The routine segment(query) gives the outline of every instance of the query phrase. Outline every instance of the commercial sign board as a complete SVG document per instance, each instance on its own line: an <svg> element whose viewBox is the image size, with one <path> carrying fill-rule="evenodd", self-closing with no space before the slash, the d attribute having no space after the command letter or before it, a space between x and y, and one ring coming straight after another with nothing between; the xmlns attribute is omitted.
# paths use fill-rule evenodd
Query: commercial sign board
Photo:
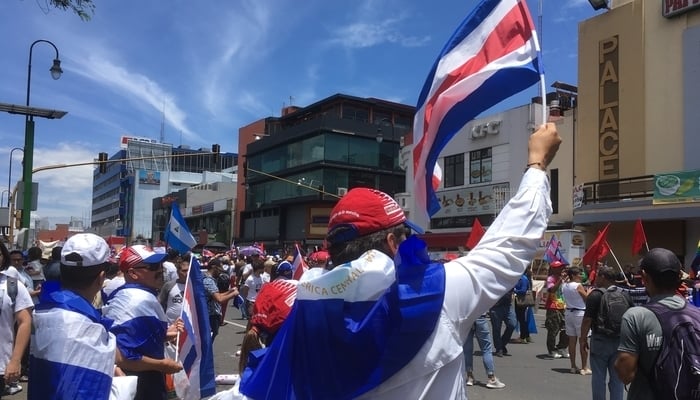
<svg viewBox="0 0 700 400"><path fill-rule="evenodd" d="M690 171L683 171L654 175L654 188L653 205L664 204L688 203L700 201L700 170L694 170Z"/></svg>
<svg viewBox="0 0 700 400"><path fill-rule="evenodd" d="M667 18L670 18L682 14L686 13L693 9L700 7L700 0L662 0L662 15Z"/></svg>
<svg viewBox="0 0 700 400"><path fill-rule="evenodd" d="M599 129L598 133L599 151L599 180L619 179L619 134L620 130L619 123L619 56L619 37L617 35L599 41L599 102Z"/></svg>

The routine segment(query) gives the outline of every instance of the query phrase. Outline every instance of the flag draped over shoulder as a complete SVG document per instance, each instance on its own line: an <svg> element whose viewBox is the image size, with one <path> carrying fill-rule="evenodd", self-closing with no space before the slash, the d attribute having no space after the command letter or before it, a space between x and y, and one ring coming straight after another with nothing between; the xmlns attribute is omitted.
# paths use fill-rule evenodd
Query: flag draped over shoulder
<svg viewBox="0 0 700 400"><path fill-rule="evenodd" d="M197 400L215 394L216 389L211 331L204 288L200 266L195 257L191 257L191 262L183 296L181 317L184 323L184 332L180 333L178 340L178 360L183 364L183 370L176 374L174 378L178 398L185 400Z"/></svg>
<svg viewBox="0 0 700 400"><path fill-rule="evenodd" d="M240 392L253 399L353 399L375 388L407 364L431 336L440 317L444 298L445 274L441 263L430 264L425 244L414 235L400 244L396 271L390 258L376 250L371 250L358 259L316 276L310 271L298 285L296 301L291 312L268 348L253 354L241 379ZM342 293L337 289L342 285Z"/></svg>
<svg viewBox="0 0 700 400"><path fill-rule="evenodd" d="M183 254L189 251L197 244L180 212L178 204L175 201L171 206L171 212L170 219L165 231L165 239L169 246L175 249L179 252Z"/></svg>
<svg viewBox="0 0 700 400"><path fill-rule="evenodd" d="M582 265L590 265L595 267L596 263L608 254L609 250L609 246L607 242L607 234L610 224L609 222L598 234L596 238L584 255L582 259Z"/></svg>
<svg viewBox="0 0 700 400"><path fill-rule="evenodd" d="M293 271L292 279L299 280L305 271L308 270L308 266L304 260L300 250L298 244L295 244L295 251L293 261L292 263Z"/></svg>
<svg viewBox="0 0 700 400"><path fill-rule="evenodd" d="M638 219L635 224L633 233L632 244L632 255L637 255L645 244L647 244L647 241L643 226L641 219Z"/></svg>
<svg viewBox="0 0 700 400"><path fill-rule="evenodd" d="M413 133L414 194L418 207L425 209L429 217L441 209L433 185L435 167L439 154L453 136L471 120L492 106L536 83L542 70L538 64L539 46L535 29L525 0L482 0L456 30L439 55L427 78L418 100Z"/></svg>
<svg viewBox="0 0 700 400"><path fill-rule="evenodd" d="M481 224L478 218L475 218L470 234L466 243L466 246L471 250L475 248L481 239L484 235L486 231Z"/></svg>

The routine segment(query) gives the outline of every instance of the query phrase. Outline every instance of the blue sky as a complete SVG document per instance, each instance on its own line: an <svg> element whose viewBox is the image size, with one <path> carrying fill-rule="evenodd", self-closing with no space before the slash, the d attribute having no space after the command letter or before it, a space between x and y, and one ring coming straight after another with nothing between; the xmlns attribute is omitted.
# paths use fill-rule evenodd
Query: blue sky
<svg viewBox="0 0 700 400"><path fill-rule="evenodd" d="M283 105L305 106L335 93L381 98L414 105L433 60L458 24L476 4L477 0L360 0L349 2L316 0L294 1L135 1L96 0L95 15L86 23L72 13L46 8L43 0L4 0L0 2L0 55L0 103L25 104L29 47L35 39L48 39L58 46L64 74L54 82L48 72L55 53L48 44L35 45L32 60L31 106L69 111L62 120L36 120L34 166L91 161L100 152L115 153L122 134L158 139L165 110L164 138L169 143L209 148L212 143L220 143L222 151L236 152L238 128L265 116L278 116ZM596 14L585 0L543 0L543 46L547 85L556 80L573 84L577 82L577 23ZM34 180L40 185L37 215L49 218L52 224L68 221L71 216L90 220L92 167L87 166L36 173ZM24 146L24 122L21 116L0 113L0 188L6 189L10 149ZM536 86L498 106L496 111L527 103L538 91ZM21 152L15 151L12 166L12 185L21 178ZM528 0L533 18L537 24L538 1Z"/></svg>

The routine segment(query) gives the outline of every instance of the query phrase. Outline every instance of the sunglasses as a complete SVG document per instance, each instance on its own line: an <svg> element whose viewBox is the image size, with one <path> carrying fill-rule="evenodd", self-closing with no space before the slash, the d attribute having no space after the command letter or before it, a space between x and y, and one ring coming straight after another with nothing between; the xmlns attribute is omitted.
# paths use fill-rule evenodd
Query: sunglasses
<svg viewBox="0 0 700 400"><path fill-rule="evenodd" d="M142 266L133 267L132 269L146 269L153 272L158 271L162 269L162 265L158 263L154 264L149 264Z"/></svg>

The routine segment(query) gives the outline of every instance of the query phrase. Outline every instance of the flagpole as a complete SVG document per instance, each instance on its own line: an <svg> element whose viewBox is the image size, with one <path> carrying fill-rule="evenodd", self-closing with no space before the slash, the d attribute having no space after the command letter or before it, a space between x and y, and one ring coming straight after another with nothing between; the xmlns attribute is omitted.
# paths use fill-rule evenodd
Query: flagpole
<svg viewBox="0 0 700 400"><path fill-rule="evenodd" d="M538 64L540 75L540 92L542 103L542 111L541 109L542 120L541 124L547 123L547 117L546 92L546 88L542 56L542 51L541 42L543 34L542 32L543 30L542 21L543 15L542 0L539 0L538 15L539 33L536 32L537 36L536 44L537 48L538 56Z"/></svg>
<svg viewBox="0 0 700 400"><path fill-rule="evenodd" d="M606 240L606 244L618 267L624 279L625 283L629 286L629 282L618 260L609 244L608 244Z"/></svg>
<svg viewBox="0 0 700 400"><path fill-rule="evenodd" d="M191 252L190 255L189 266L185 284L186 289L189 282L191 271L190 273L192 266L192 260L194 256ZM175 360L179 359L178 358L179 348L179 342L180 332L181 331L177 330L176 339ZM184 311L184 308L181 308L179 318L182 319L182 315ZM183 298L183 302L184 304L184 300Z"/></svg>

